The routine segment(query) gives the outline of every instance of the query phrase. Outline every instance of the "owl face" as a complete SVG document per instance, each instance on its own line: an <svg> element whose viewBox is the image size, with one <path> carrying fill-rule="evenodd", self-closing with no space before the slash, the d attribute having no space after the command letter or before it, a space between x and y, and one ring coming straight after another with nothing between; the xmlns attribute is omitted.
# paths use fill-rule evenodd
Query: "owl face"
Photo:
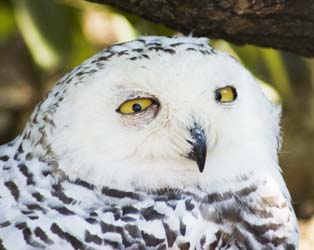
<svg viewBox="0 0 314 250"><path fill-rule="evenodd" d="M216 52L209 55L177 46L174 53L166 53L159 51L146 51L147 59L128 60L122 57L113 57L103 67L72 89L64 99L62 105L54 115L55 129L51 135L51 147L60 168L72 179L80 178L99 186L133 187L149 189L195 185L207 185L218 180L232 178L254 170L267 171L257 164L252 167L252 162L262 158L277 161L276 148L279 130L277 117L272 107L249 72L242 67L235 59L221 52Z"/></svg>

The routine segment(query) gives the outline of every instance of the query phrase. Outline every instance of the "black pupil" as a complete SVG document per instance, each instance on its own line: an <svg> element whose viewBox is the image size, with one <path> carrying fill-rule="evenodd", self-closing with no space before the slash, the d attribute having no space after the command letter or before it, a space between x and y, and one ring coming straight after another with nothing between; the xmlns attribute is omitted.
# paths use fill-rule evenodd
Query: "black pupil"
<svg viewBox="0 0 314 250"><path fill-rule="evenodd" d="M142 106L140 104L136 103L134 105L133 103L132 110L135 112L140 112L142 110Z"/></svg>
<svg viewBox="0 0 314 250"><path fill-rule="evenodd" d="M220 101L222 97L221 93L217 91L216 91L215 95L215 99L218 101Z"/></svg>

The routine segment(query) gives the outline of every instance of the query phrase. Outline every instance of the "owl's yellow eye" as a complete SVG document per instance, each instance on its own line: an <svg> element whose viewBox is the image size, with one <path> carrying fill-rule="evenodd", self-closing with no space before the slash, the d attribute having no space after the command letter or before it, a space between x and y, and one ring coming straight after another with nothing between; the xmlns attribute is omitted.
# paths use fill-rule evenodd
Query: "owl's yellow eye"
<svg viewBox="0 0 314 250"><path fill-rule="evenodd" d="M122 114L132 114L141 112L148 108L152 105L154 104L154 100L153 100L149 98L138 98L136 99L130 100L123 103L120 106L120 107L116 110Z"/></svg>
<svg viewBox="0 0 314 250"><path fill-rule="evenodd" d="M215 99L220 102L225 103L231 102L235 100L237 97L237 93L235 88L231 86L226 86L228 87L221 88L216 90L215 93Z"/></svg>

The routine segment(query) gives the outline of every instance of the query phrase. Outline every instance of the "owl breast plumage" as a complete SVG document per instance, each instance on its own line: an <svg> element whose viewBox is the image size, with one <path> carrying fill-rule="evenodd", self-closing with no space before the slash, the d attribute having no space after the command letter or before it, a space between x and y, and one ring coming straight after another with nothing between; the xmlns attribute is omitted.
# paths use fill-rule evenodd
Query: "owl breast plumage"
<svg viewBox="0 0 314 250"><path fill-rule="evenodd" d="M279 137L278 120L274 110L258 88L250 74L233 58L215 50L202 38L180 38L144 37L134 41L111 46L80 65L60 80L35 109L23 132L13 141L0 147L0 249L179 249L184 250L199 249L222 250L263 249L294 250L298 249L298 230L289 195L279 171L277 155Z"/></svg>

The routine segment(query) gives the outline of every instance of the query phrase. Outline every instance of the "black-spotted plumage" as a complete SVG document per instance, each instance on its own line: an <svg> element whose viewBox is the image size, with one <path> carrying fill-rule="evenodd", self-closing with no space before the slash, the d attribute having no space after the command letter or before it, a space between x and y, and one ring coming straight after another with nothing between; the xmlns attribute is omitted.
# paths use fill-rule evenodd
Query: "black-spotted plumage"
<svg viewBox="0 0 314 250"><path fill-rule="evenodd" d="M183 190L160 190L150 193L138 191L122 191L105 187L101 190L97 190L83 181L72 182L65 178L58 180L53 176L54 168L35 158L22 164L10 158L15 149L14 145L1 150L1 159L3 181L1 185L1 216L0 233L3 249L26 249L30 248L45 249L105 249L109 247L116 249L167 249L175 246L179 249L190 249L190 247L201 249L296 249L292 238L275 236L277 232L282 230L287 234L289 230L284 228L287 221L274 218L274 213L284 213L289 214L290 206L283 197L263 197L253 203L249 200L260 190L266 189L266 183L252 183L249 176L237 179L234 183L240 187L235 190L226 190L221 193L205 193L197 187ZM258 225L251 224L249 217L254 218L262 223ZM25 152L18 155L23 162L26 156ZM202 231L199 222L204 223ZM294 220L287 215L287 220ZM33 173L31 169L39 171ZM197 230L200 234L194 235ZM297 234L292 231L291 235ZM29 181L31 175L33 180Z"/></svg>

